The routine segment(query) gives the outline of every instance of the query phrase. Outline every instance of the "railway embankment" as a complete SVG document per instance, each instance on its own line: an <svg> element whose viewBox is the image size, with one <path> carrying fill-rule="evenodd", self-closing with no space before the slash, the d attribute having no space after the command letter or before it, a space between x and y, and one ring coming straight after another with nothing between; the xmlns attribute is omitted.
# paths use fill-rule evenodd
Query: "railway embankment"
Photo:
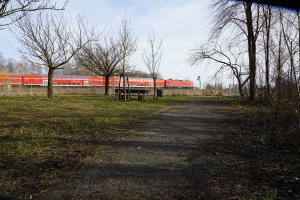
<svg viewBox="0 0 300 200"><path fill-rule="evenodd" d="M4 96L29 95L46 95L47 93L47 87L37 86L22 86L2 85L4 86L0 86L0 96ZM80 94L99 95L99 94L103 95L104 93L104 87L92 87L70 86L55 86L54 89L54 93L60 95ZM184 95L187 96L198 96L203 95L203 91L198 90L194 88L185 89L179 88L163 88L163 95L168 96ZM153 89L151 88L146 88L149 92L148 94L149 96L153 94ZM110 87L110 95L114 95L113 94L115 87Z"/></svg>

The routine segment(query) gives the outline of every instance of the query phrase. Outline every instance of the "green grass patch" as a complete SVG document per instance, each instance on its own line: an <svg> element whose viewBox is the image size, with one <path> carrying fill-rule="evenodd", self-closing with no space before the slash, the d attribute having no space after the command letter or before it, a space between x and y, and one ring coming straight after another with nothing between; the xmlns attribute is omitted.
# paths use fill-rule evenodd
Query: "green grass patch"
<svg viewBox="0 0 300 200"><path fill-rule="evenodd" d="M188 97L165 97L155 100L149 97L144 101L116 102L115 97L95 96L55 96L54 100L50 101L42 96L28 96L24 97L0 97L0 143L1 147L0 156L0 187L5 191L14 191L15 188L26 190L42 189L41 187L47 185L46 181L61 171L66 171L90 160L92 157L110 149L110 146L113 142L114 138L121 136L127 136L133 133L131 129L135 124L147 122L154 111L188 100ZM32 182L28 186L22 182ZM120 129L125 131L115 131Z"/></svg>
<svg viewBox="0 0 300 200"><path fill-rule="evenodd" d="M270 191L266 193L258 196L259 197L255 197L253 198L254 197L248 198L243 198L240 200L276 200L277 192L278 191Z"/></svg>

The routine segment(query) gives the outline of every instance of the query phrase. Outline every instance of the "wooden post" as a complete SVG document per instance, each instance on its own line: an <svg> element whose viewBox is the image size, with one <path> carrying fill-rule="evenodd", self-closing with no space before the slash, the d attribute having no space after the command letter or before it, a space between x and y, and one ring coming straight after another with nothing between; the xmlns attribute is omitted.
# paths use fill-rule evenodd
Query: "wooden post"
<svg viewBox="0 0 300 200"><path fill-rule="evenodd" d="M129 99L130 101L131 99L131 93L130 89L129 80L128 74L126 74L127 83L128 87Z"/></svg>
<svg viewBox="0 0 300 200"><path fill-rule="evenodd" d="M117 96L117 101L121 100L121 90L120 92L121 80L122 74L120 74L119 79L118 89Z"/></svg>

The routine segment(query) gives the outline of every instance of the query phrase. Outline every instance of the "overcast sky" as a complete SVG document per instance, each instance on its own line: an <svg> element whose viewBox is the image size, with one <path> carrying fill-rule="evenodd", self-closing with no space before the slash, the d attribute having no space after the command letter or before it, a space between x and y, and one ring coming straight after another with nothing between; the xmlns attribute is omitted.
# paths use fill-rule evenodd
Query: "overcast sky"
<svg viewBox="0 0 300 200"><path fill-rule="evenodd" d="M189 50L198 44L207 40L209 32L211 17L211 12L208 7L211 1L207 0L84 0L69 0L66 10L69 14L74 15L83 12L90 21L97 22L99 30L110 28L117 28L121 20L124 16L131 20L131 26L138 39L138 49L134 55L130 58L130 63L140 70L147 71L142 59L142 51L146 46L146 40L147 32L153 29L156 34L160 35L163 39L163 47L164 51L160 71L161 75L166 79L170 78L175 79L188 79L196 81L198 75L200 75L203 81L207 82L209 77L213 75L213 70L206 67L201 67L191 66L187 61ZM10 57L18 59L22 56L17 52L18 44L11 35L8 30L0 30L0 50L6 58Z"/></svg>

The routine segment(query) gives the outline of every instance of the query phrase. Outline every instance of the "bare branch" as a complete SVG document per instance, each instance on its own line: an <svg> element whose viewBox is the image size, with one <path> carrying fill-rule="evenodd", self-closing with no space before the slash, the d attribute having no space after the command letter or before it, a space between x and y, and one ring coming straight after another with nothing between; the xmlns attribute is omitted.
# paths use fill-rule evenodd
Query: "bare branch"
<svg viewBox="0 0 300 200"><path fill-rule="evenodd" d="M18 1L12 0L4 0L0 1L0 29L13 23L14 23L28 15L31 12L39 11L44 10L64 10L65 7L68 2L68 0L66 0L60 8L57 7L55 3L54 4L49 0L16 0Z"/></svg>
<svg viewBox="0 0 300 200"><path fill-rule="evenodd" d="M248 78L244 81L242 81L242 77L244 74L242 70L244 67L238 63L241 63L240 58L238 58L245 54L237 48L237 51L233 52L233 47L230 43L224 51L220 45L214 47L211 43L209 49L206 44L192 50L189 61L190 61L192 65L194 65L202 62L206 60L209 60L214 62L215 63L219 64L218 71L217 69L216 75L220 72L225 69L230 69L236 78L238 82L240 94L242 96L244 96L243 91L243 87L245 83L249 78L249 75ZM225 52L229 52L230 54L225 53Z"/></svg>
<svg viewBox="0 0 300 200"><path fill-rule="evenodd" d="M154 98L157 98L156 93L156 81L159 75L159 70L161 62L162 54L162 46L163 40L157 36L155 34L153 30L152 31L148 33L148 38L147 42L148 44L148 48L143 50L143 59L146 66L153 79L154 85Z"/></svg>

